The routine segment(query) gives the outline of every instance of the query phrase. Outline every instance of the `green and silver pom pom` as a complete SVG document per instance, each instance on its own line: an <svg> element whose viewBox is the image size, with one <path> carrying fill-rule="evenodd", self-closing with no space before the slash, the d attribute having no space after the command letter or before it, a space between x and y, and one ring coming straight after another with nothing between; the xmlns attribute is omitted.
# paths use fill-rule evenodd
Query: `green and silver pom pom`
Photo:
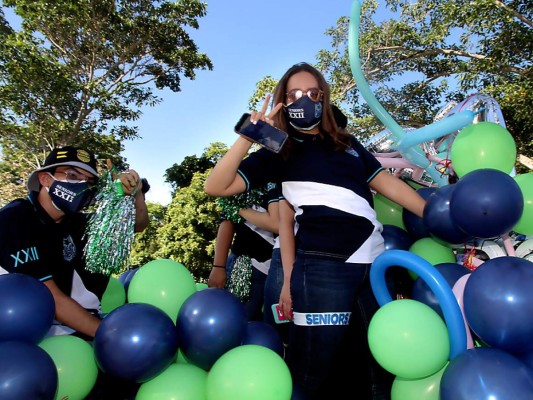
<svg viewBox="0 0 533 400"><path fill-rule="evenodd" d="M246 256L240 256L236 258L228 283L226 286L227 290L237 296L241 301L245 301L249 299L251 286L252 264L250 257Z"/></svg>
<svg viewBox="0 0 533 400"><path fill-rule="evenodd" d="M239 210L245 208L250 208L254 205L261 204L264 195L264 191L260 189L253 189L253 190L228 197L220 197L216 199L216 203L221 209L225 215L225 218L235 223L239 223L243 221L242 217L239 216Z"/></svg>
<svg viewBox="0 0 533 400"><path fill-rule="evenodd" d="M136 214L134 195L128 196L124 195L121 182L113 179L113 174L109 170L102 179L104 184L96 197L96 210L89 219L85 235L87 241L84 250L86 261L86 269L92 272L102 273L106 275L116 274L129 265L131 250L134 238L134 230Z"/></svg>

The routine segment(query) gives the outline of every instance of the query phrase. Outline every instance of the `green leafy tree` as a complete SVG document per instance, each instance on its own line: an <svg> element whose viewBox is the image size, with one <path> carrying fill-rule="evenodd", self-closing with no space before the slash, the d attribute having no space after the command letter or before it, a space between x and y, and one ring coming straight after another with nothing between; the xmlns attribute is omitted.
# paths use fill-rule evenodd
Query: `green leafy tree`
<svg viewBox="0 0 533 400"><path fill-rule="evenodd" d="M214 244L218 227L219 212L213 199L205 193L204 188L205 180L210 170L195 173L189 186L181 188L175 194L166 214L166 223L157 232L159 248L155 254L156 258L167 258L180 262L188 268L197 280L208 278L214 252Z"/></svg>
<svg viewBox="0 0 533 400"><path fill-rule="evenodd" d="M4 13L0 14L0 143L2 158L0 167L2 190L7 185L18 185L50 148L61 145L81 145L96 153L103 159L110 158L119 165L124 161L117 156L123 148L122 141L137 138L137 127L130 123L140 118L142 106L155 106L160 100L153 90L167 88L178 93L182 77L193 79L197 69L212 69L212 63L206 55L198 52L198 48L187 32L187 28L198 29L198 19L206 14L206 4L198 0L159 1L145 0L84 0L76 2L64 0L3 0L3 7L12 7L22 20L20 31L16 31L5 21ZM4 200L12 193L3 191L0 197Z"/></svg>
<svg viewBox="0 0 533 400"><path fill-rule="evenodd" d="M148 202L147 204L150 222L147 228L142 232L136 233L132 248L131 257L131 268L134 268L142 266L152 260L156 259L154 255L159 248L157 232L164 224L165 221L166 207L156 203L152 203Z"/></svg>
<svg viewBox="0 0 533 400"><path fill-rule="evenodd" d="M171 184L174 193L177 189L189 186L193 177L196 172L202 172L214 166L214 163L208 158L204 156L198 157L195 155L190 156L186 156L180 164L174 164L173 166L166 170L165 177L165 181Z"/></svg>
<svg viewBox="0 0 533 400"><path fill-rule="evenodd" d="M209 274L214 253L214 245L219 223L219 212L214 198L207 195L204 190L205 181L211 169L200 168L188 171L192 176L188 185L178 186L171 203L167 208L164 225L157 232L157 241L159 248L155 254L155 258L171 258L184 264L193 274L197 280L205 281ZM220 142L213 142L206 148L200 158L208 161L213 165L223 156L228 149L226 145ZM184 166L175 164L172 168L185 171L191 165L188 161ZM198 167L197 163L192 167ZM197 158L192 156L188 159Z"/></svg>
<svg viewBox="0 0 533 400"><path fill-rule="evenodd" d="M165 177L165 181L171 185L174 193L177 189L189 186L195 173L200 172L204 172L214 166L218 160L227 150L226 145L220 142L216 142L211 144L209 148L204 149L204 153L198 158L196 155L186 156L180 164L175 164L166 170Z"/></svg>

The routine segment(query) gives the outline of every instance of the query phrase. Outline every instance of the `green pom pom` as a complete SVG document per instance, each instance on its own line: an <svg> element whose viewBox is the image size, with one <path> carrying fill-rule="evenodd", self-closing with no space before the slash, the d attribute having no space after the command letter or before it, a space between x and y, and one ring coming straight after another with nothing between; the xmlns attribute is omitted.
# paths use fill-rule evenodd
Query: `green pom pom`
<svg viewBox="0 0 533 400"><path fill-rule="evenodd" d="M253 189L253 190L228 197L220 197L216 199L216 203L221 209L225 215L226 219L236 223L242 222L242 219L239 215L239 210L243 208L250 208L254 205L261 204L265 191L262 189Z"/></svg>
<svg viewBox="0 0 533 400"><path fill-rule="evenodd" d="M102 273L107 275L116 274L129 266L131 250L134 238L134 230L136 213L134 200L134 196L124 196L121 182L114 182L109 171L101 180L102 184L96 199L96 212L90 216L85 234L87 240L84 250L87 271Z"/></svg>
<svg viewBox="0 0 533 400"><path fill-rule="evenodd" d="M237 296L241 301L245 301L249 299L250 294L252 270L252 265L250 257L246 256L239 256L235 261L235 263L231 272L231 275L227 284L227 290Z"/></svg>

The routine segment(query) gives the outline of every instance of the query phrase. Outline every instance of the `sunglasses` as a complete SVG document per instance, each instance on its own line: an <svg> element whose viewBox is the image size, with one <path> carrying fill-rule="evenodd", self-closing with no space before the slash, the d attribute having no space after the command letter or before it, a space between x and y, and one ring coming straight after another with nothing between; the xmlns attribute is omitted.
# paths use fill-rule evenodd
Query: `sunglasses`
<svg viewBox="0 0 533 400"><path fill-rule="evenodd" d="M317 102L322 99L323 91L317 88L312 88L305 91L298 89L292 89L286 93L287 102L292 103L299 99L305 95L311 99L312 101Z"/></svg>
<svg viewBox="0 0 533 400"><path fill-rule="evenodd" d="M89 177L81 173L80 173L74 169L68 169L64 171L58 171L56 170L54 174L64 174L67 182L72 183L76 183L87 182L90 186L94 186L98 183L98 179L94 177Z"/></svg>

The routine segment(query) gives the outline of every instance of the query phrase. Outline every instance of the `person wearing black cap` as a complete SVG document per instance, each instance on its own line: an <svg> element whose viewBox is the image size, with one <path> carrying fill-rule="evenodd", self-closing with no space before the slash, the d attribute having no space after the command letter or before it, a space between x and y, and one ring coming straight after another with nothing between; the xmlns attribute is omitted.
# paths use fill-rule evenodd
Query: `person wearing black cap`
<svg viewBox="0 0 533 400"><path fill-rule="evenodd" d="M100 301L110 277L86 271L83 258L84 234L89 214L80 212L94 199L98 177L96 157L84 149L69 146L52 150L41 167L31 173L27 181L28 197L14 200L0 210L0 273L21 273L30 275L44 283L49 289L54 297L56 314L54 323L48 335L73 334L86 338L93 338L101 320L97 317L100 306ZM135 232L143 231L149 223L147 209L142 191L142 183L136 171L130 170L119 175L125 195L135 195L135 207L136 211Z"/></svg>

